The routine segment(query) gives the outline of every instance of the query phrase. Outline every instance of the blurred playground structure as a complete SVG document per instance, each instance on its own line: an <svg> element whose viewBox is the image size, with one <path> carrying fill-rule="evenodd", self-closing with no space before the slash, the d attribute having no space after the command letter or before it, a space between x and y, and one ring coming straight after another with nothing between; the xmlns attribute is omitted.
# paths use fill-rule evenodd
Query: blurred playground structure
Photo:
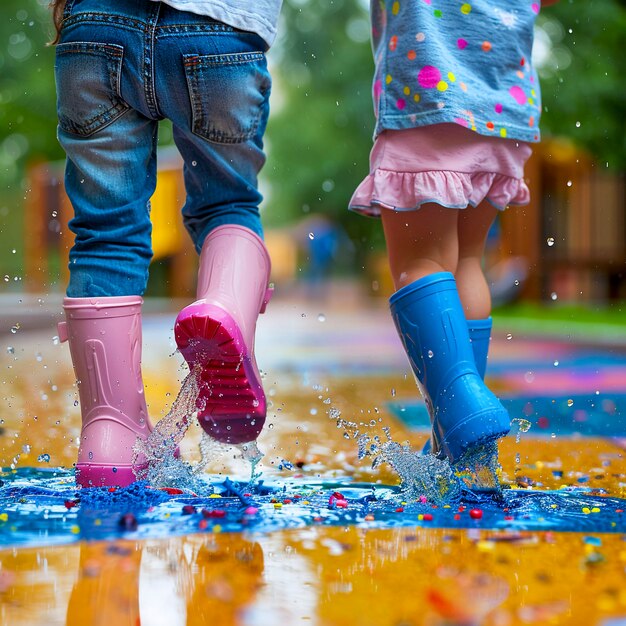
<svg viewBox="0 0 626 626"><path fill-rule="evenodd" d="M500 216L497 246L489 253L489 270L496 280L508 281L507 288L515 287L517 297L536 301L554 299L567 302L600 302L626 298L626 202L624 177L606 172L585 153L565 139L550 139L538 146L526 169L531 191L531 204L526 207L509 209ZM28 225L25 244L25 287L28 292L39 293L50 289L52 258L60 268L60 283L66 284L68 255L73 236L66 225L73 211L63 188L63 163L38 163L29 168L25 220ZM181 160L173 148L164 148L159 155L159 167L156 190L151 201L154 261L164 261L167 269L166 292L169 297L190 297L195 289L196 256L182 223L181 210L185 197ZM266 232L266 241L273 260L273 280L287 286L295 281L303 264L301 227L289 225ZM387 296L392 290L384 253L373 253L366 273L376 293Z"/></svg>

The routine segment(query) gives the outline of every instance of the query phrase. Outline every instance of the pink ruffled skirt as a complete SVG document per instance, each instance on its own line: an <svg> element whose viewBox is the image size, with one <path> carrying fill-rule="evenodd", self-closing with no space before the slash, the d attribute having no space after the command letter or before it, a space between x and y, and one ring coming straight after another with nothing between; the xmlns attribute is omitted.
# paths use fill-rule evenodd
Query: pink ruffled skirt
<svg viewBox="0 0 626 626"><path fill-rule="evenodd" d="M528 143L498 137L484 136L456 124L439 124L404 130L385 130L376 138L370 157L370 173L355 190L349 205L350 209L368 216L380 216L381 208L403 211L418 209L424 203L435 203L445 207L459 209L478 205L485 199L502 211L509 205L523 205L529 203L530 193L523 178L524 166L532 151Z"/></svg>

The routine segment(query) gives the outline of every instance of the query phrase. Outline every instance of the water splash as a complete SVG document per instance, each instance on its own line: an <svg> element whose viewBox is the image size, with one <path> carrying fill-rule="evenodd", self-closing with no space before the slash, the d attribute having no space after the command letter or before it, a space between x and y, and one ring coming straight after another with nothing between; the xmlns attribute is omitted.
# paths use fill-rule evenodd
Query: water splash
<svg viewBox="0 0 626 626"><path fill-rule="evenodd" d="M438 504L458 499L461 492L460 485L450 464L446 459L440 459L432 454L424 454L414 450L407 444L403 445L393 440L390 427L382 426L383 436L376 434L360 433L353 422L345 422L342 425L350 437L357 440L359 461L371 457L373 469L386 462L401 479L401 486L406 498L414 500L425 497L432 502ZM361 424L361 428L370 428L370 424Z"/></svg>
<svg viewBox="0 0 626 626"><path fill-rule="evenodd" d="M242 458L250 464L251 471L250 480L250 485L255 483L262 477L262 472L259 468L259 464L264 455L259 449L255 440L250 442L236 445L235 447L240 450Z"/></svg>
<svg viewBox="0 0 626 626"><path fill-rule="evenodd" d="M401 486L406 498L415 500L425 496L427 500L435 504L442 504L458 500L461 494L461 489L453 468L447 459L440 459L432 454L423 454L414 450L408 445L402 445L390 439L381 445L378 455L378 463L385 462L397 473L401 480Z"/></svg>
<svg viewBox="0 0 626 626"><path fill-rule="evenodd" d="M153 430L145 440L138 439L134 447L133 466L137 479L146 481L154 487L173 487L197 493L207 491L206 483L198 479L198 475L209 460L201 447L202 459L196 467L180 459L179 445L187 431L192 420L197 417L198 378L193 371L182 382L181 389L168 414L158 422Z"/></svg>
<svg viewBox="0 0 626 626"><path fill-rule="evenodd" d="M401 444L393 440L389 426L382 427L384 436L359 431L368 429L377 424L357 424L340 418L338 411L331 409L328 413L330 418L337 420L337 428L344 428L344 437L357 439L359 461L371 457L373 469L385 463L401 478L401 487L407 499L416 499L425 497L434 504L444 504L458 500L464 491L492 492L497 498L501 492L499 482L501 468L499 464L497 442L492 442L471 448L454 464L433 454L415 450L408 444Z"/></svg>
<svg viewBox="0 0 626 626"><path fill-rule="evenodd" d="M212 490L203 479L202 475L209 462L222 454L226 448L225 444L218 442L203 430L199 446L200 460L192 465L180 458L179 446L193 420L197 419L198 412L203 409L198 403L200 371L191 371L183 382L179 393L167 415L157 423L150 435L144 440L138 439L134 447L133 466L137 479L147 481L152 487L163 488L171 487L199 494ZM241 452L241 457L251 465L250 485L261 477L258 465L263 456L255 441L233 446Z"/></svg>
<svg viewBox="0 0 626 626"><path fill-rule="evenodd" d="M499 463L497 442L491 442L476 446L468 450L453 466L455 475L459 480L463 488L473 491L490 491L496 494L500 493L499 477L501 472L501 467Z"/></svg>
<svg viewBox="0 0 626 626"><path fill-rule="evenodd" d="M521 434L529 431L532 425L530 421L526 419L522 418L515 418L511 421L513 426L517 426L516 443L519 443L521 439Z"/></svg>

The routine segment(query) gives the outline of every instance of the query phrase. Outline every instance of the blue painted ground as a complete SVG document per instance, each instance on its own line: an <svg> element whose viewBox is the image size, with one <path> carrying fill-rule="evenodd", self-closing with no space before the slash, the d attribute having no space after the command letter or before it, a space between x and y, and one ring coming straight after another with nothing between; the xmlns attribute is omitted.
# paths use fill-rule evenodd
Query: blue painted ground
<svg viewBox="0 0 626 626"><path fill-rule="evenodd" d="M583 436L614 437L626 437L626 393L588 394L571 393L564 395L559 392L550 394L532 395L524 397L500 394L499 398L513 420L527 420L531 425L528 435L542 436L579 434ZM397 418L410 430L421 430L430 428L430 418L422 400L415 399L408 402L394 402L387 405L391 413ZM514 435L519 422L514 421Z"/></svg>
<svg viewBox="0 0 626 626"><path fill-rule="evenodd" d="M406 501L399 487L341 482L331 483L301 479L272 484L260 482L253 486L207 476L205 496L153 489L142 483L114 491L104 488L75 490L72 470L38 470L26 468L3 473L0 495L0 546L30 546L63 544L83 540L137 539L160 538L197 532L235 532L248 531L265 533L281 529L320 525L355 525L368 528L419 527L498 529L511 532L537 530L626 533L626 500L609 497L601 491L582 487L547 491L504 489L500 496L464 492L460 499L445 506L435 506L426 501Z"/></svg>

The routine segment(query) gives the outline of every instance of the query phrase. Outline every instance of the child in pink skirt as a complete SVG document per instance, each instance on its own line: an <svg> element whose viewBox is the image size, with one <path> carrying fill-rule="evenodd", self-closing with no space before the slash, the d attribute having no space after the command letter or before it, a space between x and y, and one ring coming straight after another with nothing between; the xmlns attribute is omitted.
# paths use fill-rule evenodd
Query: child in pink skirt
<svg viewBox="0 0 626 626"><path fill-rule="evenodd" d="M531 153L530 143L539 141L540 94L537 77L531 62L534 22L541 6L534 0L476 0L472 1L402 0L383 2L372 0L371 12L376 69L373 93L377 121L369 175L358 187L349 204L355 212L382 218L392 276L397 290L390 299L392 315L430 414L432 452L455 463L468 452L505 436L510 428L509 415L483 381L491 332L491 298L481 264L487 233L499 210L529 202L529 191L523 179L524 165Z"/></svg>

